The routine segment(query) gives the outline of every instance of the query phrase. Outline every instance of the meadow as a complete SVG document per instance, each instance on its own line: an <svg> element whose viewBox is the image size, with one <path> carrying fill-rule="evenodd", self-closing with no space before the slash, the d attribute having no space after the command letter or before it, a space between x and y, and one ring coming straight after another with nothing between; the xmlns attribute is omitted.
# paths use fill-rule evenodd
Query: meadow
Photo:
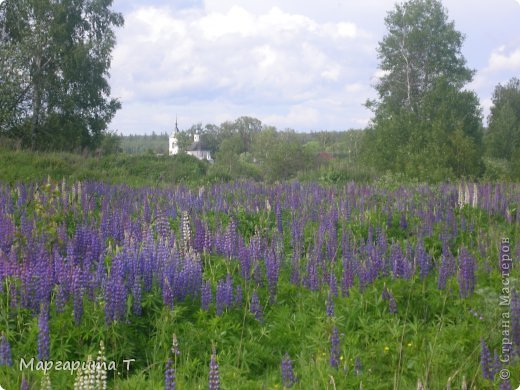
<svg viewBox="0 0 520 390"><path fill-rule="evenodd" d="M250 182L214 184L190 188L180 185L161 188L87 181L48 180L0 183L0 385L7 389L175 389L417 389L473 389L516 388L520 383L520 283L518 265L520 254L520 185L508 183L409 185L348 184L335 186L290 182L270 185Z"/></svg>

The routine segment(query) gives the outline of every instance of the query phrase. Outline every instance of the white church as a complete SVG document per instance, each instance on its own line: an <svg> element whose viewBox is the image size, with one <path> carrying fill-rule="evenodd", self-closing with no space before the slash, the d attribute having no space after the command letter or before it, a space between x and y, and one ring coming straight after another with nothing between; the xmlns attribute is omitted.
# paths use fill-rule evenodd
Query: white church
<svg viewBox="0 0 520 390"><path fill-rule="evenodd" d="M211 154L207 147L200 138L200 135L196 133L194 136L194 141L190 147L186 151L186 153L195 157L200 160L205 160L209 162L213 162L213 159L211 158ZM175 155L179 153L178 139L179 131L177 123L177 119L174 128L169 138L169 155Z"/></svg>

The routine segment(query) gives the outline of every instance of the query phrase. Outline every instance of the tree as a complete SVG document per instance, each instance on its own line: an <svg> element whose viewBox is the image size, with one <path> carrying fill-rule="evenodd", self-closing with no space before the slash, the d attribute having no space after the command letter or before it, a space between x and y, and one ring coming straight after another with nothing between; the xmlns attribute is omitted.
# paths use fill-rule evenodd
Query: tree
<svg viewBox="0 0 520 390"><path fill-rule="evenodd" d="M473 72L465 66L465 60L461 52L464 37L461 33L455 30L454 21L448 21L447 13L441 2L436 0L412 0L400 5L396 5L395 10L391 11L385 19L385 24L389 32L379 44L377 52L380 63L380 69L386 73L376 87L380 98L394 110L404 107L412 111L417 110L423 96L434 87L435 81L442 77L450 85L460 88L467 82L471 81Z"/></svg>
<svg viewBox="0 0 520 390"><path fill-rule="evenodd" d="M265 178L269 181L286 180L295 177L298 172L311 167L314 162L310 153L304 147L294 132L288 131L279 133L273 128L267 128L255 134L252 147L253 155L259 166Z"/></svg>
<svg viewBox="0 0 520 390"><path fill-rule="evenodd" d="M375 116L364 140L364 158L377 169L405 173L412 177L434 180L441 180L451 176L462 176L479 175L482 171L482 162L480 156L482 141L481 113L477 96L473 92L463 91L462 87L472 78L473 72L465 66L465 60L461 53L463 35L454 29L454 23L449 21L445 10L438 0L412 0L395 7L385 19L388 33L379 44L378 53L381 68L385 73L376 87L379 97L378 101L368 102L368 106L373 109ZM462 160L454 155L463 151L468 160Z"/></svg>
<svg viewBox="0 0 520 390"><path fill-rule="evenodd" d="M110 98L110 88L108 82L111 52L115 44L114 27L122 26L123 20L121 14L110 11L112 0L63 0L58 2L50 0L5 0L0 6L0 28L3 44L10 49L0 51L0 64L11 63L16 67L12 73L6 75L8 83L3 85L2 93L9 101L1 103L7 113L2 116L2 131L14 137L20 137L33 148L73 149L79 147L94 147L99 144L108 124L120 106L119 101Z"/></svg>
<svg viewBox="0 0 520 390"><path fill-rule="evenodd" d="M502 158L510 161L514 156L520 154L520 80L517 78L513 78L505 85L498 84L495 88L492 99L493 104L489 118L489 124L486 136L487 153L491 156L497 158Z"/></svg>

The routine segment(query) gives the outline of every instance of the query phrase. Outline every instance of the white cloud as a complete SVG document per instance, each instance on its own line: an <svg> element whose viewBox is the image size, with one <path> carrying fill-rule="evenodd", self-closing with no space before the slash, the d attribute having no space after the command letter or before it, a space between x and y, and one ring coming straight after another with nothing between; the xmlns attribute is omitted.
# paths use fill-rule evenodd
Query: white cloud
<svg viewBox="0 0 520 390"><path fill-rule="evenodd" d="M123 108L115 118L115 126L128 128L130 118L137 120L136 112L144 112L147 106L151 114L145 116L151 126L164 126L164 116L159 115L158 108L181 112L193 112L192 107L204 107L204 114L193 114L193 122L212 121L216 123L226 115L226 120L243 115L257 115L263 122L283 128L307 129L317 124L330 108L319 104L327 99L342 103L343 85L355 84L353 79L366 71L357 66L351 55L371 39L369 34L350 21L319 23L310 17L297 13L289 13L277 6L256 13L238 4L227 7L178 11L167 7L144 6L135 9L126 16L125 28L120 31L118 43L114 52L112 75L113 94L122 100ZM348 90L353 94L366 92L361 88ZM220 111L215 111L212 106L218 106ZM337 39L346 41L338 45ZM165 117L172 118L171 112Z"/></svg>
<svg viewBox="0 0 520 390"><path fill-rule="evenodd" d="M502 45L498 50L493 52L489 60L489 66L488 64L489 71L512 70L520 71L520 48L516 48L516 49L510 52L506 52L506 48Z"/></svg>

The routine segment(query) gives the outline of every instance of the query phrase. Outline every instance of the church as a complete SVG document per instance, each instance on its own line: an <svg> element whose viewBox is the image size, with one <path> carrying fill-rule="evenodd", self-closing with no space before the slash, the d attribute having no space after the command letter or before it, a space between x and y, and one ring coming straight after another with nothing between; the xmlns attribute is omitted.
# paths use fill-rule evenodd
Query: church
<svg viewBox="0 0 520 390"><path fill-rule="evenodd" d="M195 133L192 145L186 150L186 153L195 157L200 160L205 160L209 162L213 162L210 151L201 139L199 134ZM175 155L179 153L178 137L179 133L178 125L176 120L174 128L169 138L169 155Z"/></svg>

